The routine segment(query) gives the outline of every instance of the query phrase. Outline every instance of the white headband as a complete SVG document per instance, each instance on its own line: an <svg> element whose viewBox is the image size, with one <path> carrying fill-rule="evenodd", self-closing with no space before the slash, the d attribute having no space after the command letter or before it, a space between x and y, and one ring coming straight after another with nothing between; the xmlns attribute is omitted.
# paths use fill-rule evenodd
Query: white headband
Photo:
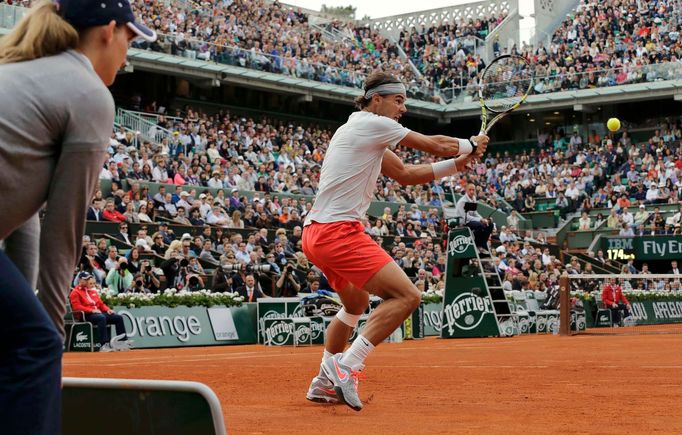
<svg viewBox="0 0 682 435"><path fill-rule="evenodd" d="M371 99L373 95L377 94L380 95L387 95L400 94L405 95L406 91L405 86L401 83L387 83L375 87L371 89L366 91L364 98L367 100Z"/></svg>

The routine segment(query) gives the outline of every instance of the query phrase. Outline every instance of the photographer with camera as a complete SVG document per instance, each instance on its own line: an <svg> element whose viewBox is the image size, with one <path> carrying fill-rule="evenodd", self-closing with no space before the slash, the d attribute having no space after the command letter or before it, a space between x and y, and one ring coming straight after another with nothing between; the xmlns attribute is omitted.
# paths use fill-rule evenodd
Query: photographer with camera
<svg viewBox="0 0 682 435"><path fill-rule="evenodd" d="M206 287L203 280L199 275L191 272L186 275L185 280L183 288L188 291L192 292L202 290Z"/></svg>
<svg viewBox="0 0 682 435"><path fill-rule="evenodd" d="M186 287L188 275L190 274L189 267L189 259L182 257L178 261L178 271L173 282L173 287L178 289L178 290L182 289Z"/></svg>
<svg viewBox="0 0 682 435"><path fill-rule="evenodd" d="M143 281L143 286L151 292L156 294L160 289L161 285L161 281L157 275L154 271L150 261L145 259L146 260L142 260L140 267L140 274Z"/></svg>
<svg viewBox="0 0 682 435"><path fill-rule="evenodd" d="M224 275L229 273L232 281L232 289L228 291L237 291L246 285L246 277L251 274L259 285L264 280L270 279L270 286L272 280L269 276L268 272L273 268L268 264L259 264L256 259L251 263L247 264L236 261L235 254L229 253L221 258L221 267L222 273L217 271L214 274L214 291L220 291L215 289L218 286L226 279Z"/></svg>
<svg viewBox="0 0 682 435"><path fill-rule="evenodd" d="M282 272L275 284L275 293L277 297L291 297L296 296L301 289L301 286L297 280L294 271L294 266L289 261L284 267Z"/></svg>
<svg viewBox="0 0 682 435"><path fill-rule="evenodd" d="M110 270L106 278L106 284L110 292L116 294L125 292L133 284L133 275L128 269L128 263L126 257L120 257L115 267Z"/></svg>
<svg viewBox="0 0 682 435"><path fill-rule="evenodd" d="M212 287L212 292L232 292L244 284L238 272L243 266L237 262L233 253L229 251L220 258L221 265L215 269L213 276Z"/></svg>
<svg viewBox="0 0 682 435"><path fill-rule="evenodd" d="M280 266L276 263L275 257L273 253L268 253L261 261L261 265L270 267L267 271L271 273L261 273L257 278L257 280L264 292L270 295L275 295L275 283L281 272Z"/></svg>
<svg viewBox="0 0 682 435"><path fill-rule="evenodd" d="M149 289L145 287L144 282L144 278L142 274L138 272L134 275L133 282L132 286L127 289L126 292L131 293L151 293Z"/></svg>

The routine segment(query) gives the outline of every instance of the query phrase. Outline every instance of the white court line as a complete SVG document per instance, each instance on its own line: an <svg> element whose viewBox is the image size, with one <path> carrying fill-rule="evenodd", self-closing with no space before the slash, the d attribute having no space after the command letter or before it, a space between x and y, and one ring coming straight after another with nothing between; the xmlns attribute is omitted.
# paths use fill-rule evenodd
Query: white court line
<svg viewBox="0 0 682 435"><path fill-rule="evenodd" d="M322 352L316 350L315 352L284 354L274 354L242 355L234 356L233 354L215 355L210 357L198 358L177 358L158 360L145 360L145 364L162 364L192 362L200 362L223 361L258 358L285 357L305 356L314 355L318 355ZM116 361L97 362L97 366L111 366L134 365L140 365L140 361L118 360ZM64 361L62 365L85 366L92 366L92 361L82 362L74 362Z"/></svg>
<svg viewBox="0 0 682 435"><path fill-rule="evenodd" d="M306 355L311 352L301 352L304 348L285 347L287 348L267 347L261 349L252 351L217 353L210 353L202 356L197 354L191 355L191 359L182 358L181 353L179 355L165 354L161 354L157 356L145 356L136 357L128 353L125 357L121 356L122 363L145 362L158 362L162 360L169 361L198 361L214 359L221 359L225 358L230 359L234 356L239 357L233 359L241 359L240 356L253 356L260 357L302 355ZM468 345L463 343L460 344L453 342L445 346L446 343L439 343L435 346L402 346L398 347L396 343L387 343L392 350L406 351L441 350L488 348L492 346L498 346L504 344L512 344L520 342L516 340L514 342L484 343ZM85 362L65 361L63 362L78 365L85 365ZM322 352L316 346L315 352ZM153 349L139 349L146 351L153 351ZM91 360L86 363L91 365ZM106 362L113 362L111 359ZM97 353L92 353L92 357ZM110 353L106 356L112 356Z"/></svg>
<svg viewBox="0 0 682 435"><path fill-rule="evenodd" d="M209 361L218 360L236 360L250 358L258 358L281 357L304 356L321 353L321 349L316 348L312 351L307 351L303 352L301 348L286 348L279 352L272 352L274 349L264 353L265 349L257 351L237 352L230 352L222 354L192 355L188 357L183 357L176 355L159 355L155 357L125 357L122 355L114 360L110 359L99 362L98 365L110 366L115 365L136 365L142 363L158 364L161 363ZM448 350L484 348L488 348L491 346L473 346L459 345L446 347L434 346L395 347L391 350L410 351L419 351ZM64 360L63 365L83 366L92 364L92 360L84 361L70 361Z"/></svg>
<svg viewBox="0 0 682 435"><path fill-rule="evenodd" d="M196 362L207 362L232 361L256 358L299 357L319 354L319 350L315 349L315 351L278 353L247 352L222 354L200 357L194 356L183 358L175 357L171 358L155 359L144 358L144 364L162 364L175 363L179 365ZM505 364L495 365L488 365L474 364L473 361L464 360L458 362L453 360L453 364L439 365L408 364L404 365L370 365L377 368L445 368L450 369L454 368L465 369L531 369L535 368L540 369L560 367L563 361L552 361L556 364L548 365L509 365ZM682 365L594 365L590 368L611 370L616 369L682 369ZM96 366L110 367L139 365L143 361L119 360L115 361L100 361ZM64 366L92 366L92 361L80 362L64 361ZM411 348L418 351L424 348ZM460 364L464 362L469 364Z"/></svg>
<svg viewBox="0 0 682 435"><path fill-rule="evenodd" d="M92 354L97 361L97 366L125 366L146 364L159 364L222 361L238 360L255 358L306 357L320 354L322 350L318 347L312 348L295 348L291 347L283 348L264 347L253 351L199 354L188 355L182 358L182 354L162 354L154 356L135 357L129 353L121 355L114 359L100 359ZM435 342L431 345L420 345L422 346L389 344L391 350L406 351L425 351L475 349L497 347L503 345L513 345L521 342L534 341L532 336L525 340L516 338L505 341L500 340L488 343L479 343L468 345L464 343L446 342ZM620 367L624 368L661 369L681 369L682 365L662 366L653 365L643 366L633 366L597 365L590 367L609 369ZM493 368L536 367L534 366L514 366L496 365L484 366L475 364L471 361L472 365L448 365L442 367L481 368ZM69 361L65 358L62 365L69 366L92 366L93 360L88 358L88 361ZM564 361L555 361L560 366ZM114 356L108 353L104 358ZM407 365L403 367L419 367L417 366ZM538 368L545 368L549 366L538 366Z"/></svg>
<svg viewBox="0 0 682 435"><path fill-rule="evenodd" d="M178 355L173 355L159 354L158 356L140 357L134 357L132 354L131 357L126 357L121 361L128 362L132 362L136 361L138 362L166 360L171 361L178 360ZM208 360L217 356L234 355L240 356L242 355L246 356L251 355L263 355L264 350L269 348L263 348L265 349L257 351L241 352L213 353L204 355ZM281 350L283 352L268 353L269 356L278 356L295 355L290 348L286 348ZM139 349L146 351L154 351L155 349ZM195 355L190 355L195 358L203 355L193 354ZM99 354L95 352L90 354L93 356ZM274 351L280 349L274 348L270 348ZM167 349L156 349L162 351ZM112 356L114 355L108 354L106 356ZM130 355L128 352L126 355Z"/></svg>
<svg viewBox="0 0 682 435"><path fill-rule="evenodd" d="M485 368L487 369L492 368L516 368L520 369L537 368L549 368L549 366L543 365L460 365L456 364L448 365L418 365L420 364L412 365L377 365L369 364L373 368L440 368L444 368L448 369L457 368L466 368L476 369Z"/></svg>
<svg viewBox="0 0 682 435"><path fill-rule="evenodd" d="M682 365L663 366L657 365L653 365L655 366L639 366L642 368L662 369L672 369L670 368L678 369L682 369Z"/></svg>

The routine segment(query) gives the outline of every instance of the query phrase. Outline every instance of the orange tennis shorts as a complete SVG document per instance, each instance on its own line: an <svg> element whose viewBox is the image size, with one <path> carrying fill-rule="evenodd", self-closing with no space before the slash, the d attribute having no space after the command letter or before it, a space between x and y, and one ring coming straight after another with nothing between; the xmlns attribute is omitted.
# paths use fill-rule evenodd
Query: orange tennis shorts
<svg viewBox="0 0 682 435"><path fill-rule="evenodd" d="M393 260L384 249L379 246L369 235L364 232L364 228L360 222L354 221L341 221L330 223L323 223L313 222L309 225L305 226L302 237L303 252L310 261L323 271L333 289L342 290L350 283L359 288L363 288L367 282L371 278L382 268Z"/></svg>

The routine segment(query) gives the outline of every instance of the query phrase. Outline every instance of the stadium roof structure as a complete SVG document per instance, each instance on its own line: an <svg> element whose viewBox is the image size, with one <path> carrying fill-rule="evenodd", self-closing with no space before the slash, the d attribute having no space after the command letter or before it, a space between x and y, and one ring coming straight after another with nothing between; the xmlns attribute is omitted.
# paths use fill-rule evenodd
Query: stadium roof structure
<svg viewBox="0 0 682 435"><path fill-rule="evenodd" d="M230 84L279 93L298 95L307 99L314 98L352 105L354 98L363 92L359 89L235 66L144 50L131 48L128 53L129 62L132 67L140 70L181 77L200 82L205 81L213 85ZM579 111L590 111L603 104L672 98L682 101L682 73L676 72L673 80L664 80L607 87L537 94L529 96L526 103L517 111L522 112L543 110L572 109ZM477 101L464 101L460 98L449 104L444 104L408 98L407 104L412 115L445 123L455 119L474 118L480 116L480 108ZM12 7L5 7L5 16L0 21L0 35L8 33L11 26L24 13L24 8ZM488 3L503 7L510 8L509 4L502 0L491 1L490 0L466 6L491 7ZM439 13L461 13L457 7L455 12L445 9Z"/></svg>
<svg viewBox="0 0 682 435"><path fill-rule="evenodd" d="M360 89L336 85L279 74L205 61L138 49L129 49L129 61L134 67L142 70L185 77L189 79L202 79L211 80L281 93L287 93L344 103L353 104L353 99L362 93ZM518 111L535 111L552 109L571 108L578 111L588 111L591 106L595 107L604 104L668 98L673 97L677 100L682 100L682 79L638 83L608 87L537 94L529 96L526 103ZM478 101L454 102L447 105L413 99L408 99L407 105L412 115L447 122L453 119L477 117L481 114Z"/></svg>

